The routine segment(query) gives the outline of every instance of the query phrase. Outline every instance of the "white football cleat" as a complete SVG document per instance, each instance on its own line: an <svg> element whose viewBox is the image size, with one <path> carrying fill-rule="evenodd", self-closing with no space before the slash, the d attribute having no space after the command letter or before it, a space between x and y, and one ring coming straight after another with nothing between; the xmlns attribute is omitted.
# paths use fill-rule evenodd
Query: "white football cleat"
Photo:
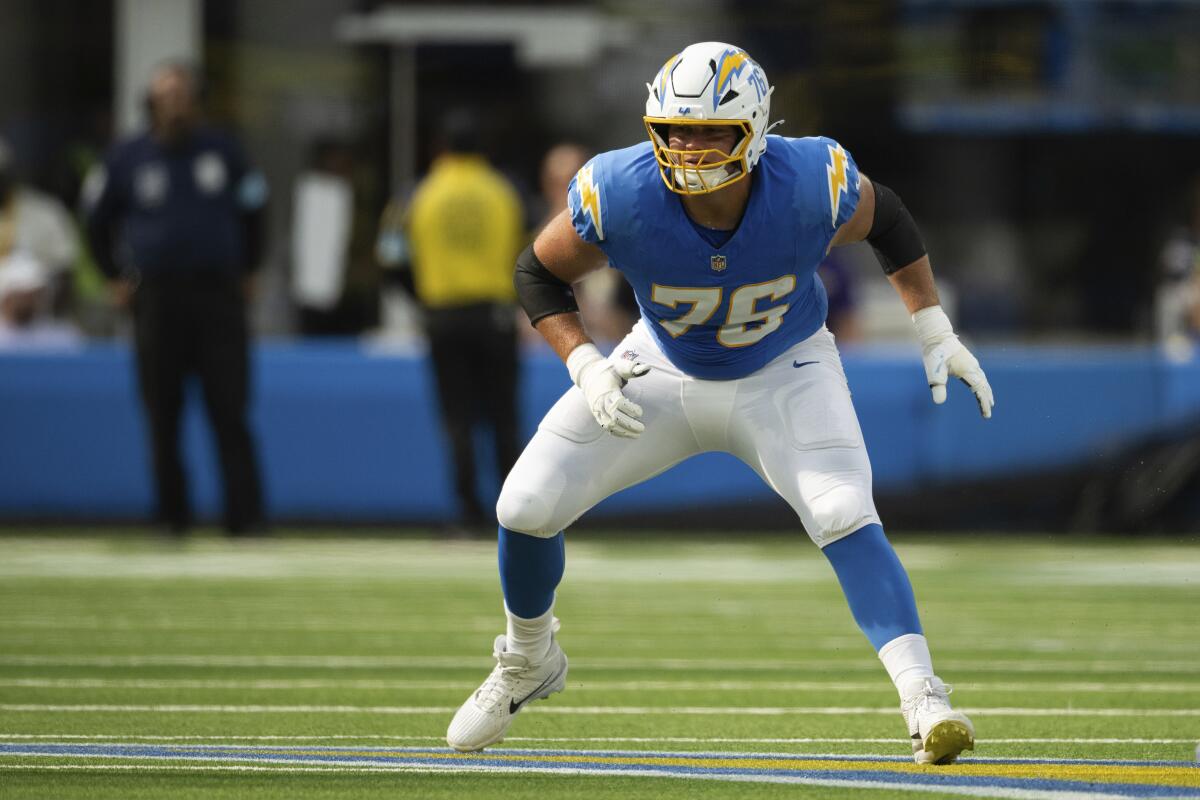
<svg viewBox="0 0 1200 800"><path fill-rule="evenodd" d="M502 635L495 639L493 654L498 663L486 680L458 710L448 728L446 741L454 749L463 752L477 751L501 741L516 714L527 704L564 690L569 662L556 639L552 636L550 648L544 660L539 663L532 663L524 656L508 652L506 638ZM559 625L555 620L555 632Z"/></svg>
<svg viewBox="0 0 1200 800"><path fill-rule="evenodd" d="M919 679L905 686L901 710L908 727L916 764L952 764L962 751L974 749L974 727L966 715L951 708L948 697L952 689L936 677Z"/></svg>

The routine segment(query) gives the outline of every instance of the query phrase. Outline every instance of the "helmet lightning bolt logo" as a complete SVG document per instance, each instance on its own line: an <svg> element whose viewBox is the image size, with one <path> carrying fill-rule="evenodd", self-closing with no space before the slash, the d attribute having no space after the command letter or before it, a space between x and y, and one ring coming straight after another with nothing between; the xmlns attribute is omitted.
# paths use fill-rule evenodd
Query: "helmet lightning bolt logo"
<svg viewBox="0 0 1200 800"><path fill-rule="evenodd" d="M848 187L846 171L847 167L847 157L843 148L839 145L829 145L830 163L827 167L832 218L832 223L836 228L841 197L848 192Z"/></svg>
<svg viewBox="0 0 1200 800"><path fill-rule="evenodd" d="M717 70L716 80L714 84L714 94L713 107L714 111L719 105L721 97L732 82L733 78L739 75L746 66L753 63L745 52L734 50L728 50L723 54Z"/></svg>
<svg viewBox="0 0 1200 800"><path fill-rule="evenodd" d="M591 220L599 241L604 239L599 192L593 180L593 173L591 164L579 169L577 177L581 208Z"/></svg>

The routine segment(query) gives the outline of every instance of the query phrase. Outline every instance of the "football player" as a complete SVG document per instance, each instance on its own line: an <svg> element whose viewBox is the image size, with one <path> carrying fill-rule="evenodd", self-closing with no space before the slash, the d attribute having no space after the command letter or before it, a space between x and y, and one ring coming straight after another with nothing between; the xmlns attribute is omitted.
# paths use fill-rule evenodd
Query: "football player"
<svg viewBox="0 0 1200 800"><path fill-rule="evenodd" d="M835 571L854 616L896 686L917 763L947 764L975 743L972 722L948 703L949 688L935 674L907 574L885 536L873 503L870 466L836 346L824 324L828 298L815 270L830 247L867 239L913 318L934 403L944 403L949 375L968 384L985 419L991 415L994 395L977 361L958 339L940 305L929 261L913 219L895 192L861 174L846 149L831 139L768 136L771 88L761 67L737 46L705 41L669 58L648 87L645 143L598 155L580 170L569 188L569 205L518 259L515 285L532 323L564 360L574 385L551 409L505 482L498 502L500 574L508 625L493 647L497 667L461 707L448 727L447 742L459 751L476 751L501 740L519 709L564 688L568 661L555 637L554 592L564 570L564 529L597 503L702 451L725 451L742 459L788 502ZM620 270L634 287L642 318L609 357L600 353L581 324L570 285L607 263Z"/></svg>

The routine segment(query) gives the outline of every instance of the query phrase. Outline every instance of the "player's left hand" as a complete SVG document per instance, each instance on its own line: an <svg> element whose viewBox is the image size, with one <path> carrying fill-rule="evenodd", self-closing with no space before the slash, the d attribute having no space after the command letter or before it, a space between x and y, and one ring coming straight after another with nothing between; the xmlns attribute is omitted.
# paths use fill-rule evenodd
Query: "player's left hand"
<svg viewBox="0 0 1200 800"><path fill-rule="evenodd" d="M963 381L975 395L981 414L985 419L990 418L995 404L993 393L987 378L978 361L961 342L954 333L950 323L939 305L919 310L913 317L922 346L922 359L934 403L941 404L945 402L947 394L946 385L949 377L956 377Z"/></svg>
<svg viewBox="0 0 1200 800"><path fill-rule="evenodd" d="M948 378L952 376L961 379L974 393L983 418L990 418L994 402L992 389L978 361L960 341L957 336L952 336L940 343L923 351L923 362L934 403L941 404L945 402L947 394L946 385Z"/></svg>

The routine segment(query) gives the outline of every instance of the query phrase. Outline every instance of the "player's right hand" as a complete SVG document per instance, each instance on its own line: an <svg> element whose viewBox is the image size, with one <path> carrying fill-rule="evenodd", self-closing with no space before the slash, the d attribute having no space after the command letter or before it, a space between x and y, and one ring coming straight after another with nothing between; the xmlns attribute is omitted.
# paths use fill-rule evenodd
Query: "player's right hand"
<svg viewBox="0 0 1200 800"><path fill-rule="evenodd" d="M567 367L573 381L583 393L589 409L599 425L613 435L625 438L638 438L645 427L641 420L643 409L625 396L622 389L629 380L646 374L651 367L636 360L621 360L615 365L603 356L591 343L578 346L567 358Z"/></svg>

